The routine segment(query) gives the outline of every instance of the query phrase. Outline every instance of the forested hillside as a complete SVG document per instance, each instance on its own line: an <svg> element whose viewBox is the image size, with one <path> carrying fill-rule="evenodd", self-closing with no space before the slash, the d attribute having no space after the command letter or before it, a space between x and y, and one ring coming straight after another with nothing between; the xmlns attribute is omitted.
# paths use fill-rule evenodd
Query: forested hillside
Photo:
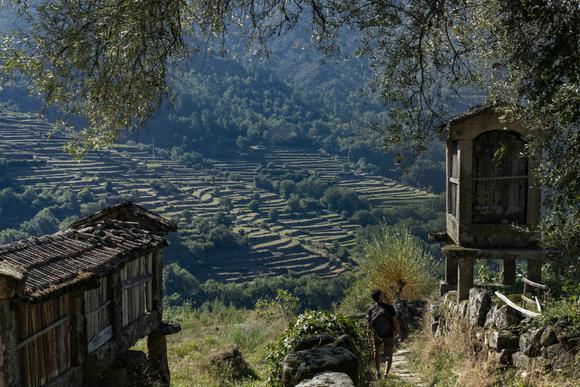
<svg viewBox="0 0 580 387"><path fill-rule="evenodd" d="M415 164L402 169L395 162L406 152L401 148L387 153L383 151L384 130L389 123L384 105L369 93L371 73L365 60L354 55L351 38L343 37L341 54L329 59L314 48L307 33L299 28L268 44L269 55L256 55L246 49L243 38L232 36L221 50L216 49L199 52L190 59L177 65L169 77L171 85L169 96L154 120L148 123L146 130L127 137L138 142L166 147L179 146L187 150L211 150L218 155L232 151L246 153L251 145L280 145L305 148L343 156L353 162L368 164L377 172L415 186L438 192L442 191L443 157L441 144L433 143L430 151ZM0 94L1 101L12 108L25 112L41 111L42 106L38 100L27 95L27 82L22 79L4 86ZM49 109L46 114L51 117Z"/></svg>
<svg viewBox="0 0 580 387"><path fill-rule="evenodd" d="M362 91L371 77L363 59L345 55L324 61L323 56L309 45L305 34L298 30L272 44L270 57L252 55L234 41L228 43L222 56L208 50L176 68L171 76L171 96L145 131L125 136L118 146L88 154L77 162L63 151L67 133L50 136L55 127L29 113L40 110L39 102L26 94L24 79L6 86L1 93L4 108L0 116L0 214L0 245L27 236L55 232L78 217L120 200L133 200L178 222L180 230L166 255L169 294L177 294L172 302L181 302L181 296L200 302L218 297L241 305L251 305L259 296L274 293L272 283L260 285L257 278L281 276L296 278L277 286L295 291L300 276L334 277L352 267L362 242L383 224L403 224L424 237L428 231L441 227L443 166L441 145L435 143L427 156L405 170L396 164L397 152L383 152L381 125L387 125L384 107ZM213 284L213 280L237 283L258 283L243 292ZM318 305L329 305L332 295L345 289L344 283L321 299L311 295Z"/></svg>

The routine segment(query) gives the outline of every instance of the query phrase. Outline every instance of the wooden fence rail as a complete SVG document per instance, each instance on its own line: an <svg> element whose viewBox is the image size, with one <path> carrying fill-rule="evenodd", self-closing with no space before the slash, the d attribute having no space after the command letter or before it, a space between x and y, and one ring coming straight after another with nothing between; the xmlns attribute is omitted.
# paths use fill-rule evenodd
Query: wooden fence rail
<svg viewBox="0 0 580 387"><path fill-rule="evenodd" d="M534 318L535 317L541 316L542 310L542 305L535 295L533 300L526 296L528 288L528 286L543 291L544 295L544 305L550 288L546 285L535 282L523 277L524 285L523 294L520 296L524 304L534 306L537 310L537 312L532 311L517 305L508 298L502 293L496 291L495 294L505 303L509 306L525 315L525 316Z"/></svg>

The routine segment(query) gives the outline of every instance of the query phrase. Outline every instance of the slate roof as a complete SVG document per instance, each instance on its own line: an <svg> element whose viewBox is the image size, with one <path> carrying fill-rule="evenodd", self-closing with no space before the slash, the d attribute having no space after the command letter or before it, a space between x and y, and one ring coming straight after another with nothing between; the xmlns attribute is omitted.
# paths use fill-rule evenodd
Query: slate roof
<svg viewBox="0 0 580 387"><path fill-rule="evenodd" d="M80 228L72 228L66 231L40 237L33 237L6 245L0 246L0 274L9 275L23 283L23 297L33 300L42 298L57 291L62 291L107 274L115 270L119 265L152 249L166 246L167 242L164 237L165 232L153 232L142 227L142 223L115 219L103 218L99 220L93 220L90 225Z"/></svg>
<svg viewBox="0 0 580 387"><path fill-rule="evenodd" d="M497 108L500 105L496 103L487 103L489 104L477 105L472 107L466 111L456 115L448 120L439 125L436 129L442 139L447 136L449 132L450 127L454 125L464 121L481 114L489 110Z"/></svg>
<svg viewBox="0 0 580 387"><path fill-rule="evenodd" d="M172 231L176 231L177 228L175 223L146 209L143 207L130 201L125 201L120 203L107 207L86 217L75 222L71 223L71 228L79 228L96 223L105 218L114 218L124 220L134 221L138 220L142 227L151 231L166 233Z"/></svg>

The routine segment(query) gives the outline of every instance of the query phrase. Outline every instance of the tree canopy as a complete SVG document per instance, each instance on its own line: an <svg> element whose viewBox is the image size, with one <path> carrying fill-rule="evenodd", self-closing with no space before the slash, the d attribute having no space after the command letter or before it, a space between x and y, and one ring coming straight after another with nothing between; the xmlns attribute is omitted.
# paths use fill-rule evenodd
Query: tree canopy
<svg viewBox="0 0 580 387"><path fill-rule="evenodd" d="M71 130L70 152L80 153L114 142L122 130L138 130L153 115L169 92L170 67L180 58L187 58L203 47L221 48L231 32L246 31L249 47L267 53L267 40L296 26L302 18L310 18L313 41L330 56L340 55L340 36L351 34L359 40L358 53L367 57L375 75L372 89L380 95L390 111L390 123L383 129L387 148L404 142L413 154L424 151L433 137L435 125L473 102L482 102L481 94L490 102L500 103L505 122L519 118L528 129L528 151L543 155L540 172L541 183L553 192L549 203L555 210L546 223L547 241L558 242L558 232L565 229L572 241L579 241L580 143L579 125L580 111L580 8L575 0L278 0L95 0L91 1L41 0L30 2L15 0L11 3L20 17L13 32L4 39L0 59L5 74L23 74L30 81L31 89L43 96L47 107L56 109L63 127ZM579 242L571 242L565 248L578 254Z"/></svg>

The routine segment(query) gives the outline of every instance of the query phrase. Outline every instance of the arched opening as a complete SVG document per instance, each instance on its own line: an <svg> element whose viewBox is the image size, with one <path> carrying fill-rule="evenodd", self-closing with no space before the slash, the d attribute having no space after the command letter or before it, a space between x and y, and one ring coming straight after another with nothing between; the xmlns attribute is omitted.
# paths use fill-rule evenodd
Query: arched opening
<svg viewBox="0 0 580 387"><path fill-rule="evenodd" d="M511 131L504 131L496 130L483 133L476 138L473 143L473 189L472 222L480 224L526 224L526 219L528 176L528 159L522 156L525 143L519 134Z"/></svg>

